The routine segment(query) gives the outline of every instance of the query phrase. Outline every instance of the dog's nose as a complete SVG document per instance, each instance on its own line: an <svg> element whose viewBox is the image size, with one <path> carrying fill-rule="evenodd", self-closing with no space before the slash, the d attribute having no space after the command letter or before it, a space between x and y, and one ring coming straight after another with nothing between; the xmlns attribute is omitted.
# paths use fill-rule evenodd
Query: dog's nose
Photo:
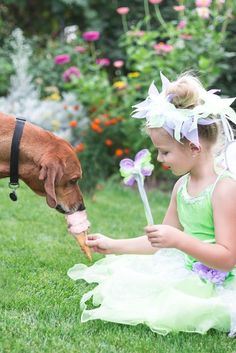
<svg viewBox="0 0 236 353"><path fill-rule="evenodd" d="M86 208L83 202L79 205L79 206L77 210L78 211L82 211L86 209Z"/></svg>
<svg viewBox="0 0 236 353"><path fill-rule="evenodd" d="M65 214L66 213L64 209L58 204L56 207L56 210L61 213Z"/></svg>

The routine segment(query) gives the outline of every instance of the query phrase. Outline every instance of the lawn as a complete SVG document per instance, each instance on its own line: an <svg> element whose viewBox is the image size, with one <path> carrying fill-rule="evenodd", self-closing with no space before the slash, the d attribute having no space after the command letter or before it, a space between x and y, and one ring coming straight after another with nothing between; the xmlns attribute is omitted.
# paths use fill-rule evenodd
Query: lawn
<svg viewBox="0 0 236 353"><path fill-rule="evenodd" d="M236 352L236 341L227 337L228 335L211 330L207 335L181 333L177 334L170 334L164 337L156 334L143 325L133 326L122 325L97 321L81 324L79 303L82 295L94 286L82 281L74 282L67 275L67 270L75 264L80 262L89 264L81 253L75 241L67 232L64 216L47 207L45 200L35 195L27 187L22 184L18 192L18 202L14 203L9 199L8 180L0 180L0 262L0 353L143 353L147 352L152 353L215 353ZM92 231L99 232L117 237L129 237L133 235L141 235L145 222L142 206L136 191L112 183L108 183L102 187L91 197L85 197L87 208L92 225ZM168 203L168 196L160 192L153 191L148 194L156 223L160 222ZM102 255L95 255L94 260L99 259Z"/></svg>

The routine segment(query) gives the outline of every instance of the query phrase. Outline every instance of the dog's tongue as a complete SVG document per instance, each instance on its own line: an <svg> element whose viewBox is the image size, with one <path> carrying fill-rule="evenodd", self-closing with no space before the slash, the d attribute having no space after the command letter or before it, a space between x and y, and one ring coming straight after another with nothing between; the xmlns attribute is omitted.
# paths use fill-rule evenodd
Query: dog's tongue
<svg viewBox="0 0 236 353"><path fill-rule="evenodd" d="M73 234L78 234L85 231L90 227L90 223L88 220L86 210L82 211L78 211L70 215L67 215L66 218L68 226L69 232Z"/></svg>

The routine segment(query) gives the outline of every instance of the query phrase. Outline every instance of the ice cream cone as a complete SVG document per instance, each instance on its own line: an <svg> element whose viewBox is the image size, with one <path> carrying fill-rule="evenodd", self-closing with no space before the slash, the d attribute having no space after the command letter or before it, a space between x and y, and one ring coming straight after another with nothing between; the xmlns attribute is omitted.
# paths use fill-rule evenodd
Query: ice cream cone
<svg viewBox="0 0 236 353"><path fill-rule="evenodd" d="M92 257L91 250L86 244L86 241L87 231L83 231L83 232L76 234L74 236L78 242L82 251L83 251L89 260L92 261Z"/></svg>

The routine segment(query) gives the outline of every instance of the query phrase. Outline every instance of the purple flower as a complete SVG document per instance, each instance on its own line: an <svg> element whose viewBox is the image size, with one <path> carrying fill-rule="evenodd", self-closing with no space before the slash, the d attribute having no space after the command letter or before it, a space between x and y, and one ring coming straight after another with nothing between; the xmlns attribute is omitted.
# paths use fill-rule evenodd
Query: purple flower
<svg viewBox="0 0 236 353"><path fill-rule="evenodd" d="M210 268L207 266L199 262L197 262L193 264L192 269L194 272L198 274L200 278L207 280L217 285L223 284L224 280L225 280L229 273L227 272L222 271Z"/></svg>
<svg viewBox="0 0 236 353"><path fill-rule="evenodd" d="M70 55L66 54L63 54L55 56L54 61L55 64L60 65L70 62Z"/></svg>
<svg viewBox="0 0 236 353"><path fill-rule="evenodd" d="M87 41L91 41L91 42L99 40L100 36L100 32L96 31L90 31L83 33L83 39Z"/></svg>
<svg viewBox="0 0 236 353"><path fill-rule="evenodd" d="M124 158L126 159L122 159L120 162L120 167L127 170L131 170L134 166L134 164L133 160L129 158Z"/></svg>
<svg viewBox="0 0 236 353"><path fill-rule="evenodd" d="M131 175L127 177L124 179L124 184L128 186L133 186L135 183L135 178Z"/></svg>
<svg viewBox="0 0 236 353"><path fill-rule="evenodd" d="M150 176L152 173L153 168L152 168L145 167L141 169L141 172L143 176Z"/></svg>
<svg viewBox="0 0 236 353"><path fill-rule="evenodd" d="M100 58L96 59L96 64L103 66L109 66L110 64L110 59L106 58Z"/></svg>
<svg viewBox="0 0 236 353"><path fill-rule="evenodd" d="M73 75L74 76L76 77L79 78L81 74L80 73L79 69L77 67L73 66L72 66L66 70L65 71L63 74L63 77L64 81L71 81Z"/></svg>
<svg viewBox="0 0 236 353"><path fill-rule="evenodd" d="M149 159L150 152L146 149L143 149L139 151L135 156L135 162L141 161L142 159L146 159L147 155Z"/></svg>
<svg viewBox="0 0 236 353"><path fill-rule="evenodd" d="M133 160L129 159L130 158L125 158L120 161L120 170L121 174L124 178L124 183L126 184L124 185L131 186L134 184L135 180L134 175L133 177L134 164Z"/></svg>
<svg viewBox="0 0 236 353"><path fill-rule="evenodd" d="M153 166L150 162L151 158L150 152L146 149L143 149L136 154L134 161L132 159L126 158L120 161L120 172L121 174L124 178L124 183L129 186L133 185L135 181L135 176L139 173L142 177L151 175L153 170Z"/></svg>
<svg viewBox="0 0 236 353"><path fill-rule="evenodd" d="M126 158L120 161L120 172L122 177L124 177L124 181L125 185L132 186L136 180L139 192L144 206L146 219L148 224L154 224L153 218L146 193L144 187L144 182L145 176L151 175L151 173L154 167L150 162L151 160L151 154L147 149L143 149L136 154L134 161L130 158Z"/></svg>

